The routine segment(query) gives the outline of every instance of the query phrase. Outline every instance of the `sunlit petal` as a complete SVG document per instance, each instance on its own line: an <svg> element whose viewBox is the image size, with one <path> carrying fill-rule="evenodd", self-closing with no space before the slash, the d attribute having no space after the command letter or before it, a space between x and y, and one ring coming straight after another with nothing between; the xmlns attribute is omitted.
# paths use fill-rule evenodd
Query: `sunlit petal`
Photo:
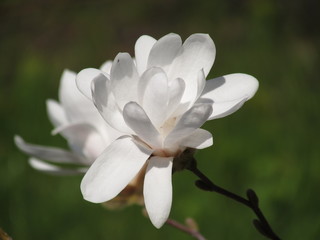
<svg viewBox="0 0 320 240"><path fill-rule="evenodd" d="M117 196L136 175L140 170L153 151L138 144L130 137L123 137L113 142L97 159L88 170L81 183L81 190L85 199L92 202L99 203L107 201Z"/></svg>
<svg viewBox="0 0 320 240"><path fill-rule="evenodd" d="M137 91L137 87L139 80L139 76L135 65L132 59L128 53L119 53L116 57L113 63L110 76L111 82L112 91L119 107L123 109L124 105L130 101L138 101Z"/></svg>
<svg viewBox="0 0 320 240"><path fill-rule="evenodd" d="M141 75L142 75L145 70L146 70L149 54L152 48L156 41L155 39L149 36L145 35L143 35L136 41L135 48L135 54L137 70L140 76Z"/></svg>
<svg viewBox="0 0 320 240"><path fill-rule="evenodd" d="M148 68L153 67L161 67L164 71L168 71L169 69L168 68L172 63L181 47L182 41L179 35L172 33L170 33L159 39L153 46L150 52L148 60Z"/></svg>
<svg viewBox="0 0 320 240"><path fill-rule="evenodd" d="M146 209L148 213L149 217L151 221L155 227L160 228L165 222L168 218L170 213L172 201L172 186L171 179L172 173L173 157L164 158L155 156L150 158L148 164L144 181L144 190L143 190L145 202Z"/></svg>

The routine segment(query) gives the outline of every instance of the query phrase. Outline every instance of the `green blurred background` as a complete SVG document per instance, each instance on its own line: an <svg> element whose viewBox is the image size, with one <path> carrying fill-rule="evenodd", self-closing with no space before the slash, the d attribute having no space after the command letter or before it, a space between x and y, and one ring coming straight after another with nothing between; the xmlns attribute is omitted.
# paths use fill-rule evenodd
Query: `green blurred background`
<svg viewBox="0 0 320 240"><path fill-rule="evenodd" d="M141 208L134 206L118 211L109 211L96 204L83 201L79 186L82 176L66 177L48 176L32 169L27 163L28 157L17 150L13 143L13 134L19 134L30 142L46 145L67 146L63 138L50 136L51 126L46 115L45 99L56 99L61 72L66 68L76 71L89 67L99 67L105 60L114 58L117 53L127 51L132 54L135 40L144 33L158 38L170 32L179 33L184 39L195 32L209 33L217 46L217 56L209 77L215 77L234 72L244 72L254 76L260 81L260 87L255 97L240 110L229 117L206 123L204 128L211 131L214 137L214 146L198 152L199 167L215 182L239 194L244 194L248 187L255 189L261 200L261 206L276 232L284 239L320 239L320 170L319 125L320 115L319 52L320 35L318 14L320 7L319 1L238 0L218 1L172 0L152 1L144 0L130 1L75 1L55 0L37 1L1 0L0 5L0 129L0 224L15 240L34 239L193 239L167 225L157 231L141 213ZM173 176L174 196L171 218L182 221L187 217L192 217L198 222L201 232L209 239L263 239L252 226L253 215L248 209L218 195L202 191L194 187L195 177L185 171Z"/></svg>

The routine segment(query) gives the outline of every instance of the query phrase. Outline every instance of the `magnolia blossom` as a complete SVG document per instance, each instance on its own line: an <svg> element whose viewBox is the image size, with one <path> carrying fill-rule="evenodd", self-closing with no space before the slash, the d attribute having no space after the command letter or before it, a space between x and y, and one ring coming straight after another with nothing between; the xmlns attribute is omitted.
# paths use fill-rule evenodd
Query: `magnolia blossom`
<svg viewBox="0 0 320 240"><path fill-rule="evenodd" d="M168 218L171 207L172 197L172 185L171 180L173 165L178 166L182 156L188 149L202 149L212 145L212 135L207 131L200 128L206 121L226 116L236 111L249 99L254 95L258 87L258 82L254 77L244 74L232 74L205 81L207 76L213 64L215 57L215 46L208 34L193 34L183 44L179 35L175 34L169 34L157 40L149 36L143 36L138 39L135 45L135 60L127 53L119 53L115 58L112 64L108 63L108 71L103 71L96 69L84 69L77 76L77 85L81 92L94 102L101 115L109 125L122 133L121 137L112 142L94 162L83 178L81 185L81 190L85 199L95 203L105 202L117 196L137 174L142 168L146 168L143 190L145 206L151 221L155 227L160 228Z"/></svg>
<svg viewBox="0 0 320 240"><path fill-rule="evenodd" d="M15 143L22 151L32 156L28 162L35 168L42 171L55 174L71 174L85 172L92 163L111 142L120 135L103 120L91 101L90 101L80 93L76 86L75 80L76 74L66 69L62 74L59 91L59 97L60 103L50 99L46 101L48 116L55 128L52 132L54 134L60 134L68 141L71 151L64 150L59 148L40 146L27 143L19 136L15 136ZM81 168L65 168L57 166L51 163L60 163L81 165Z"/></svg>

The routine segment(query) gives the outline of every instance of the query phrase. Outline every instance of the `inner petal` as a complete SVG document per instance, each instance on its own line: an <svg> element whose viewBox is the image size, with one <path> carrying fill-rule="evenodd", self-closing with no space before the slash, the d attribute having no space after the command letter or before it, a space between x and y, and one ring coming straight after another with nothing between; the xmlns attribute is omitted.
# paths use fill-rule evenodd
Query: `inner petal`
<svg viewBox="0 0 320 240"><path fill-rule="evenodd" d="M150 54L148 60L148 68L155 66L156 67L157 66L162 68L167 72L168 68L171 64L176 56L181 46L182 42L180 36L176 34L170 33L159 39L153 46L150 52Z"/></svg>
<svg viewBox="0 0 320 240"><path fill-rule="evenodd" d="M167 110L169 98L168 87L168 81L167 77L165 73L161 68L154 67L149 69L143 74L139 83L138 92L139 90L139 98L140 102L151 121L157 129L162 125L165 120L167 116Z"/></svg>
<svg viewBox="0 0 320 240"><path fill-rule="evenodd" d="M137 85L139 81L139 76L135 65L131 57L128 53L119 53L116 57L112 65L111 72L110 74L112 91L120 108L123 109L124 105L131 101L137 101Z"/></svg>

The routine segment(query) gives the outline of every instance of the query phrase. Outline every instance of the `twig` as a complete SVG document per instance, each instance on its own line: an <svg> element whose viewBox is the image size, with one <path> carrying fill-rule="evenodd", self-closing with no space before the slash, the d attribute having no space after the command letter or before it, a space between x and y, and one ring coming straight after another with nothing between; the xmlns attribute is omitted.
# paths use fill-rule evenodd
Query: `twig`
<svg viewBox="0 0 320 240"><path fill-rule="evenodd" d="M264 215L259 207L259 200L255 192L251 189L247 190L247 199L242 197L223 188L216 185L209 179L197 168L197 164L195 159L193 159L187 169L193 173L201 179L195 182L196 186L202 190L215 192L225 196L238 202L250 208L254 212L258 219L253 219L253 224L260 234L270 239L275 240L281 240L275 233L266 219Z"/></svg>
<svg viewBox="0 0 320 240"><path fill-rule="evenodd" d="M206 240L196 228L192 228L188 226L186 226L172 219L168 219L165 223L171 226L192 236L198 240Z"/></svg>

